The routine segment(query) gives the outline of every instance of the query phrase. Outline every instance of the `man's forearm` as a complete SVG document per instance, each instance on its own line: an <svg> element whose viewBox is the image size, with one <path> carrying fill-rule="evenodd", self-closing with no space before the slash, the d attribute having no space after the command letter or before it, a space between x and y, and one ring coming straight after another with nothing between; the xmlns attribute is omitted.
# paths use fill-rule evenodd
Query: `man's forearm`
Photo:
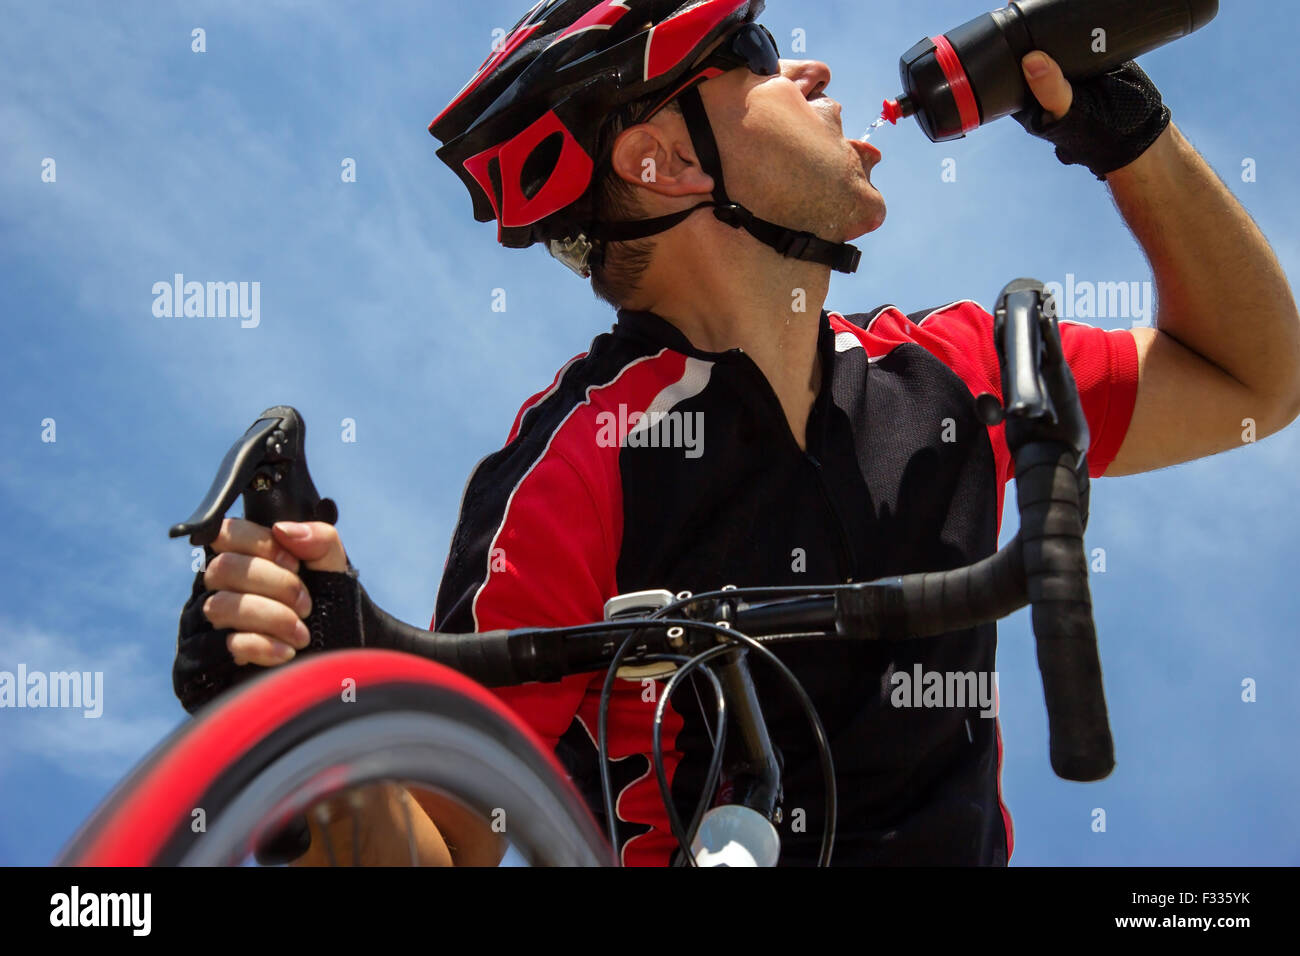
<svg viewBox="0 0 1300 956"><path fill-rule="evenodd" d="M1265 237L1225 185L1172 124L1136 162L1107 176L1118 208L1145 251L1154 273L1158 300L1157 328L1226 372L1265 401L1293 410L1300 399L1300 318L1286 278Z"/></svg>

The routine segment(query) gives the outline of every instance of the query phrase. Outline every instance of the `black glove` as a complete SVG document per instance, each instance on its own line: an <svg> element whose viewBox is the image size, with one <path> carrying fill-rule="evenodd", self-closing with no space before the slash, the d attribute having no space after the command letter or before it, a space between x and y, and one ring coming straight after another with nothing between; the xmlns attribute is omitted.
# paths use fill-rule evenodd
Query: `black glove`
<svg viewBox="0 0 1300 956"><path fill-rule="evenodd" d="M1169 125L1171 114L1151 80L1132 60L1109 72L1073 85L1074 99L1066 117L1052 123L1036 100L1032 107L1015 114L1014 118L1030 133L1055 144L1057 157L1065 165L1086 165L1100 181L1106 174L1130 164L1145 152Z"/></svg>
<svg viewBox="0 0 1300 956"><path fill-rule="evenodd" d="M253 664L236 665L226 645L231 630L214 628L202 611L203 603L214 593L206 589L203 571L196 575L191 594L180 615L177 651L173 669L174 692L187 712L193 713L221 693L267 671L265 667ZM301 568L298 573L312 599L312 612L304 621L312 635L311 645L298 652L298 656L323 650L362 646L364 642L361 620L361 591L357 570L349 563L348 572L323 572ZM216 556L210 547L205 549L208 562Z"/></svg>

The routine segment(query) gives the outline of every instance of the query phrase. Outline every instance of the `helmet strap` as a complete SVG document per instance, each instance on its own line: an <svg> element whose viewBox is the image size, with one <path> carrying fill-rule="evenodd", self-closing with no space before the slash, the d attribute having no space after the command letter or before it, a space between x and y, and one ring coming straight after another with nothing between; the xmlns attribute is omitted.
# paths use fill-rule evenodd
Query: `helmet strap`
<svg viewBox="0 0 1300 956"><path fill-rule="evenodd" d="M809 232L790 229L762 219L728 198L718 148L698 87L692 87L679 95L678 99L702 169L712 177L715 185L712 201L703 202L683 211L651 219L614 223L597 223L583 230L586 238L598 244L633 241L657 235L678 225L700 209L712 207L718 220L735 228L743 228L756 239L784 256L827 266L837 272L853 274L860 264L861 251L853 245L826 241ZM595 254L603 258L603 249Z"/></svg>
<svg viewBox="0 0 1300 956"><path fill-rule="evenodd" d="M809 232L790 229L757 217L745 207L730 200L727 195L719 150L697 85L682 93L678 99L702 169L714 179L714 203L714 215L720 221L735 228L743 228L756 239L784 256L825 265L840 273L852 274L858 269L861 251L853 245L826 241Z"/></svg>

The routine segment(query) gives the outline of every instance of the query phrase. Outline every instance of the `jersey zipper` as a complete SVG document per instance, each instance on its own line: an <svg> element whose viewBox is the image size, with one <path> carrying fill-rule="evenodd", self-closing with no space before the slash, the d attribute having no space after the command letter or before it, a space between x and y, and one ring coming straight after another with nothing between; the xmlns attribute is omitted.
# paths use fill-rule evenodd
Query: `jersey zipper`
<svg viewBox="0 0 1300 956"><path fill-rule="evenodd" d="M816 476L817 485L835 528L840 574L845 583L853 583L856 566L852 547L847 535L845 524L826 483L824 469L819 460L812 455L805 453L805 457L812 467Z"/></svg>
<svg viewBox="0 0 1300 956"><path fill-rule="evenodd" d="M788 445L812 467L819 492L828 511L836 534L839 576L846 583L853 583L856 567L853 551L847 535L845 524L833 499L825 479L825 473L820 461L811 453L799 447L786 419L785 412L770 382L750 357L742 349L734 349L724 353L722 357L745 369L745 373L753 379L779 425L776 429L782 432ZM828 388L831 371L828 364L823 369L823 389ZM809 417L809 424L817 413L816 401ZM807 439L813 432L809 429Z"/></svg>

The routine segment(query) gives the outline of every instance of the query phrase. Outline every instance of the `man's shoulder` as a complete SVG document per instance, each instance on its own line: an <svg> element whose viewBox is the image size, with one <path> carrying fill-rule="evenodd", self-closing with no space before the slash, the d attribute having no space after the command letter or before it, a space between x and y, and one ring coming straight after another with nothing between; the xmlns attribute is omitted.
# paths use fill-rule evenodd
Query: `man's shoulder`
<svg viewBox="0 0 1300 956"><path fill-rule="evenodd" d="M984 322L990 314L974 300L962 299L916 311L906 312L893 303L879 306L869 311L853 313L831 313L847 324L868 332L881 333L907 326L924 326L956 320L960 322Z"/></svg>
<svg viewBox="0 0 1300 956"><path fill-rule="evenodd" d="M971 300L957 300L943 305L906 313L896 305L883 305L867 312L830 314L831 327L836 336L837 351L841 352L861 347L874 363L904 345L918 345L947 364L951 351L970 348L979 341L991 337L991 316L977 303Z"/></svg>
<svg viewBox="0 0 1300 956"><path fill-rule="evenodd" d="M909 379L942 365L973 390L985 391L999 373L993 340L992 316L974 300L957 300L940 306L906 313L894 305L881 306L869 312L832 316L831 323L836 335L837 353L862 348L871 363L879 363L888 356L898 361L880 364L882 371L890 370Z"/></svg>
<svg viewBox="0 0 1300 956"><path fill-rule="evenodd" d="M611 353L612 338L607 332L595 338L588 350L577 355L561 366L549 385L533 394L523 402L515 418L506 443L507 447L514 444L521 435L551 430L571 412L574 406L582 401L586 391L617 372L617 367L623 360Z"/></svg>
<svg viewBox="0 0 1300 956"><path fill-rule="evenodd" d="M547 444L576 431L586 435L611 412L624 420L628 415L643 414L672 398L680 400L698 392L708 381L700 372L701 362L670 347L634 338L606 333L596 338L589 350L568 361L558 372L549 386L531 397L520 408L506 444Z"/></svg>

